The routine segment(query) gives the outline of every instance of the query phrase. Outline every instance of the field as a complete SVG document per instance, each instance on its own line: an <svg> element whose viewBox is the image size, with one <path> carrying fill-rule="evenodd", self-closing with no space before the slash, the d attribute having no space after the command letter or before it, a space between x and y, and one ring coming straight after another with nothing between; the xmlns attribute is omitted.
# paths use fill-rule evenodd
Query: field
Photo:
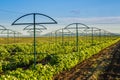
<svg viewBox="0 0 120 80"><path fill-rule="evenodd" d="M97 54L82 62L78 64L70 70L69 71L67 70L64 71L59 74L57 74L56 77L55 75L53 79L56 80L118 80L120 79L120 75L119 72L120 74L119 64L120 56L119 58L120 53L119 48L120 50L120 42L117 43L106 48L102 50Z"/></svg>
<svg viewBox="0 0 120 80"><path fill-rule="evenodd" d="M64 0L8 0L1 0L0 5L0 80L120 80L120 22L120 13L119 8L120 4L120 0L68 0L70 1Z"/></svg>
<svg viewBox="0 0 120 80"><path fill-rule="evenodd" d="M34 68L34 61L33 42L33 38L9 38L0 38L0 80L22 80L20 79L27 80L50 80L55 79L55 80L59 79L63 80L65 78L58 78L62 72L66 71L70 71L72 74L73 75L78 74L75 72L71 72L71 68L74 68L75 66L76 70L78 70L77 65L83 66L86 67L91 66L95 67L101 63L106 57L109 57L109 53L100 53L100 51L110 46L110 45L117 44L120 39L119 37L103 37L105 36L99 37L94 37L94 40L91 40L91 37L87 37L81 36L83 37L79 37L79 43L77 47L76 46L76 38L74 37L64 37L64 41L61 36L56 38L54 37L48 38L50 37L40 37L36 38L36 65ZM86 70L85 74L87 74L86 72L89 72L89 68L84 69ZM81 65L89 62L92 61L94 61L86 65ZM95 65L91 65L92 63L96 63ZM94 73L96 69L91 72ZM97 60L99 62L94 62ZM73 80L74 80L75 76L74 75ZM83 78L86 78L84 75ZM78 50L77 52L77 48L78 46ZM88 76L91 77L92 75ZM103 75L100 76L104 77ZM93 59L90 58L93 57ZM106 72L103 73L106 74ZM100 57L103 56L105 57ZM82 72L81 69L80 70Z"/></svg>

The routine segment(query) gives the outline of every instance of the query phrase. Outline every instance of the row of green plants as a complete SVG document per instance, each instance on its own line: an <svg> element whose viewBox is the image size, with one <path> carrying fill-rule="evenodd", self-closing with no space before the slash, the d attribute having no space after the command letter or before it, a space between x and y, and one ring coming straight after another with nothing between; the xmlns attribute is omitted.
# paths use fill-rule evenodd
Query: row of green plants
<svg viewBox="0 0 120 80"><path fill-rule="evenodd" d="M84 42L80 44L79 49L79 51L77 52L74 51L75 47L76 46L61 46L61 43L58 42L57 44L49 44L45 45L39 44L37 45L42 47L38 47L37 50L39 55L37 56L39 61L39 59L41 60L47 57L50 59L47 64L43 65L41 63L37 64L35 70L33 64L31 64L29 68L24 70L22 66L22 68L19 68L19 66L24 65L24 66L28 65L32 62L33 62L32 46L29 44L27 44L23 45L23 44L9 45L12 47L8 47L5 45L1 45L0 47L4 47L0 50L2 54L0 54L3 57L0 57L1 62L0 65L0 70L2 73L4 69L5 72L0 77L1 80L5 80L6 79L11 80L16 79L14 80L19 80L23 79L24 80L30 79L37 80L35 79L42 80L51 80L54 75L64 70L68 70L77 64L87 59L93 55L97 53L104 48L108 46L117 42L118 40L119 39L112 41L102 41L102 43L100 43L97 41L95 41L94 45L92 45L89 43L85 45L85 43ZM14 70L10 69L12 68L17 68ZM74 44L72 41L71 44ZM19 45L19 49L17 46ZM67 44L69 43L64 43ZM12 48L14 47L15 49ZM41 52L43 51L44 53ZM53 51L55 52L52 52ZM13 62L15 63L12 63Z"/></svg>
<svg viewBox="0 0 120 80"><path fill-rule="evenodd" d="M1 58L2 69L3 71L15 69L19 67L22 67L30 65L33 63L34 63L34 55L32 51L33 51L32 45L28 44L14 44L10 45L2 45L1 48L0 52ZM52 45L46 44L47 45L40 44L36 45L41 47L37 47L37 62L39 62L47 56L51 54L65 54L73 52L75 52L76 49L75 44L76 43L72 42L68 43L69 42L64 43L64 46L62 46L60 42L56 44L50 44ZM91 43L87 43L86 46L84 42L80 42L79 50L83 50L89 47L90 47ZM96 42L96 46L97 45L101 43Z"/></svg>

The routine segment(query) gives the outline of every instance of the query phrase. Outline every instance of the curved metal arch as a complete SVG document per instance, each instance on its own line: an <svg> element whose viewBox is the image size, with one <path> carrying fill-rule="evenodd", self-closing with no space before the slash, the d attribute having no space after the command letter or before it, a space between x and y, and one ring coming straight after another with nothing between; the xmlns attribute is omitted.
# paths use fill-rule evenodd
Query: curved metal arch
<svg viewBox="0 0 120 80"><path fill-rule="evenodd" d="M9 34L13 34L17 31L14 31L10 29L5 29L0 33L3 34L8 34L3 32L10 30L9 31ZM10 31L11 31L11 32L10 33ZM19 32L18 31L18 33L19 33Z"/></svg>
<svg viewBox="0 0 120 80"><path fill-rule="evenodd" d="M4 28L2 29L0 29L1 30L5 30L6 28L4 26L0 25L0 27Z"/></svg>
<svg viewBox="0 0 120 80"><path fill-rule="evenodd" d="M78 30L78 32L80 32L84 33L85 31L86 30L88 29L86 29L84 30L82 31L83 30ZM75 33L77 31L75 30L71 32Z"/></svg>
<svg viewBox="0 0 120 80"><path fill-rule="evenodd" d="M27 29L28 31L31 31L34 30L34 28ZM35 28L36 30L39 30L40 32L42 32L42 30L38 28ZM36 32L37 32L37 31Z"/></svg>
<svg viewBox="0 0 120 80"><path fill-rule="evenodd" d="M101 29L94 27L89 27L89 29L85 29L84 31L100 31Z"/></svg>
<svg viewBox="0 0 120 80"><path fill-rule="evenodd" d="M37 24L57 24L57 21L56 21L52 18L44 14L38 13L28 13L30 14L26 14L20 17L13 22L12 25L25 25L34 24L32 23L16 23L17 21L26 16L33 15L33 16L37 15L41 15L46 17L52 20L54 22L42 23L34 23Z"/></svg>
<svg viewBox="0 0 120 80"><path fill-rule="evenodd" d="M34 34L34 31L30 31L30 30L26 32L30 33L33 32ZM43 31L35 31L41 33Z"/></svg>
<svg viewBox="0 0 120 80"><path fill-rule="evenodd" d="M69 30L64 28L62 28L55 31L57 33L57 32L62 33L62 31L60 31L61 30L63 29L63 31L64 33L73 33ZM64 30L68 31L68 32L64 32ZM60 32L59 31L60 31Z"/></svg>
<svg viewBox="0 0 120 80"><path fill-rule="evenodd" d="M72 28L68 28L69 26L74 25L81 25L86 26L82 28L87 28L88 29L90 28L86 25L82 23L72 23L68 25L64 28L67 29L74 29Z"/></svg>
<svg viewBox="0 0 120 80"><path fill-rule="evenodd" d="M4 34L2 33L6 31L10 29L5 29L1 31L1 34Z"/></svg>
<svg viewBox="0 0 120 80"><path fill-rule="evenodd" d="M29 31L31 30L34 30L34 28L30 28L28 29L24 29ZM41 29L39 28L35 28L35 30L37 30L41 31Z"/></svg>
<svg viewBox="0 0 120 80"><path fill-rule="evenodd" d="M34 39L33 44L34 58L34 67L35 69L36 61L36 52L37 54L36 47L36 30L35 32L36 25L41 24L57 24L57 22L52 18L44 14L38 13L28 13L30 14L26 14L20 17L13 22L12 25L33 25L34 29L34 37L33 35ZM29 16L29 15L33 15L33 22L31 23L17 23L17 21L24 17ZM36 23L36 15L40 15L48 18L52 20L51 22L46 22Z"/></svg>
<svg viewBox="0 0 120 80"><path fill-rule="evenodd" d="M43 30L48 29L44 26L39 24L36 26L40 26L44 28L35 28L38 29L42 29ZM27 28L34 25L29 25L27 26L22 30L29 30L31 28Z"/></svg>
<svg viewBox="0 0 120 80"><path fill-rule="evenodd" d="M9 30L11 31L10 34L17 34L17 31Z"/></svg>

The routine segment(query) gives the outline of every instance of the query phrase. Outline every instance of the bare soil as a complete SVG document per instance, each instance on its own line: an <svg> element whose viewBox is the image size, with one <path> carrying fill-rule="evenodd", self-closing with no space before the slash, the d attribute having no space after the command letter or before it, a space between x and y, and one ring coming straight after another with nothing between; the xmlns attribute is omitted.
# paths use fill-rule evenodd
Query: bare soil
<svg viewBox="0 0 120 80"><path fill-rule="evenodd" d="M120 80L120 41L104 49L97 54L92 56L92 57L78 64L70 70L68 71L62 71L61 73L57 74L53 77L53 80L117 80L115 79Z"/></svg>

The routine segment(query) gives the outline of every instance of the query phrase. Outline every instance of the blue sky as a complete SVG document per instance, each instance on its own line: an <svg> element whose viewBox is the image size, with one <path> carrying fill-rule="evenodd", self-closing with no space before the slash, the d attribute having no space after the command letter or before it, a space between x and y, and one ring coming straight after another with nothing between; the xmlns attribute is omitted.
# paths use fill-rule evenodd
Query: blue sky
<svg viewBox="0 0 120 80"><path fill-rule="evenodd" d="M102 17L111 16L109 17L114 16L119 16L120 12L119 10L120 4L120 0L1 0L0 3L0 9L13 11L14 12L28 13L31 12L38 12L50 15L54 17ZM2 12L1 10L0 13Z"/></svg>
<svg viewBox="0 0 120 80"><path fill-rule="evenodd" d="M27 13L34 13L32 12L42 13L52 17L53 18L60 24L57 25L53 25L58 27L53 29L52 30L54 30L58 28L63 27L68 24L74 22L81 22L85 24L87 24L91 26L99 27L100 28L107 29L110 31L116 32L120 32L119 30L120 30L119 26L120 20L120 9L119 11L120 5L120 0L0 0L0 23L1 25L10 26L13 21L19 17ZM109 24L99 24L97 23L111 23ZM51 29L49 27L48 29L49 31L47 32L51 31ZM12 28L14 27L9 27ZM48 24L47 26L48 27Z"/></svg>

